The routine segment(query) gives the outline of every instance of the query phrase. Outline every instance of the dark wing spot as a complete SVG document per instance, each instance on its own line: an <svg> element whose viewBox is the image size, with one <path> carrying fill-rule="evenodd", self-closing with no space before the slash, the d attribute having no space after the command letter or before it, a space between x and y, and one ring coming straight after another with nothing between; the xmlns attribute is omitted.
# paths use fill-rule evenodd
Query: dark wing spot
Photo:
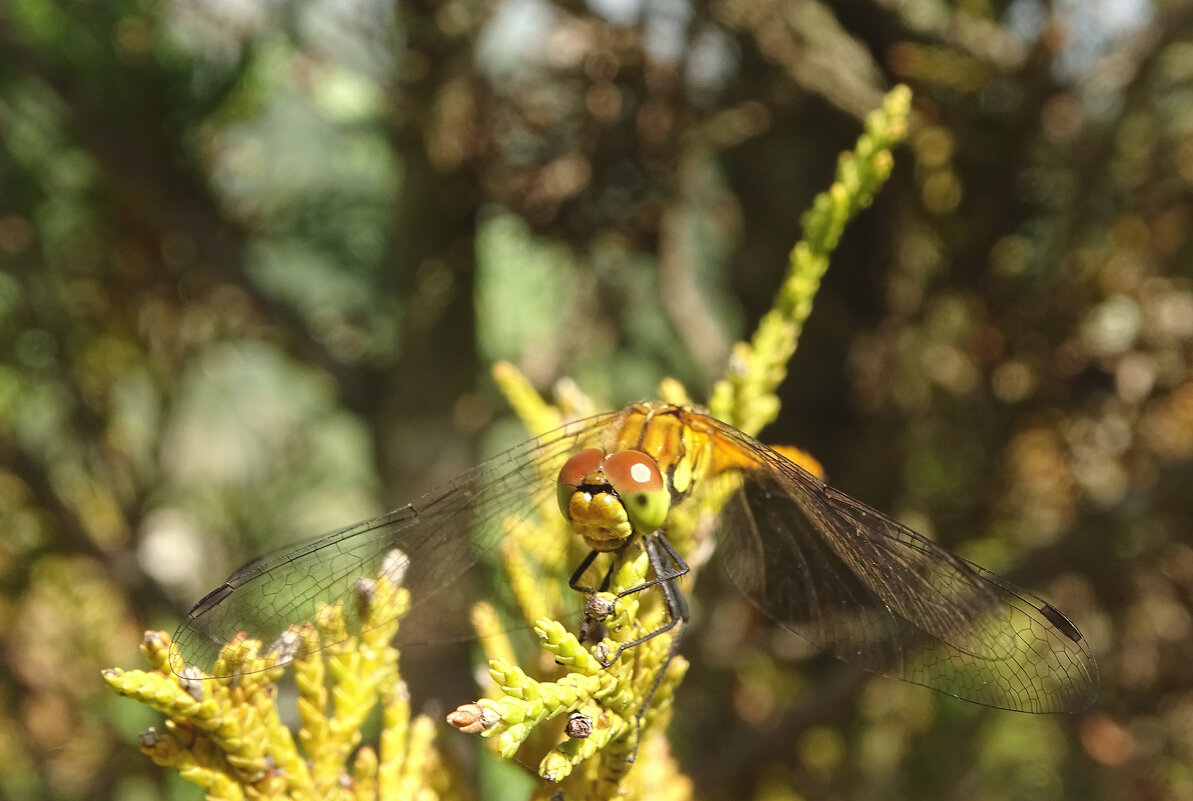
<svg viewBox="0 0 1193 801"><path fill-rule="evenodd" d="M1073 623L1062 613L1050 604L1045 604L1039 609L1046 619L1055 626L1058 630L1072 641L1077 642L1082 641L1082 635Z"/></svg>
<svg viewBox="0 0 1193 801"><path fill-rule="evenodd" d="M232 593L236 586L230 579L219 587L211 591L192 607L188 615L188 619L194 619L217 607Z"/></svg>

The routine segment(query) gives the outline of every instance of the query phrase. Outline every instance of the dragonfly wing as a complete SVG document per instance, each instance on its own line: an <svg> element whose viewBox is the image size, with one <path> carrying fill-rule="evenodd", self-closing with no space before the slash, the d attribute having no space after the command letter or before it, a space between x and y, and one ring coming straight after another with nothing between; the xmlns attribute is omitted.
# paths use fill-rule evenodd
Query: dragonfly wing
<svg viewBox="0 0 1193 801"><path fill-rule="evenodd" d="M762 611L821 648L869 670L922 685L983 705L1029 712L1075 711L1092 703L1098 678L1091 650L1076 628L1056 608L1001 578L958 557L893 520L835 490L767 447L726 426L722 433L756 454L753 465L740 469L740 485L722 513L720 557L730 578Z"/></svg>
<svg viewBox="0 0 1193 801"><path fill-rule="evenodd" d="M291 625L315 621L319 605L342 601L349 628L359 629L358 604L352 602L358 580L378 576L389 544L411 532L416 532L428 522L411 507L403 508L373 520L336 531L292 549L253 559L192 607L173 639L179 661L219 676L216 658L222 647L235 640L259 640L266 651L278 644ZM380 614L391 619L399 614L396 608L391 615ZM290 657L302 655L295 650Z"/></svg>
<svg viewBox="0 0 1193 801"><path fill-rule="evenodd" d="M570 542L555 504L554 476L571 453L601 438L611 417L604 415L561 428L502 453L407 507L249 562L194 606L175 635L175 664L186 663L212 673L219 651L232 640L258 639L267 650L294 625L315 620L319 607L341 601L349 636L359 632L362 622L356 601L358 582L395 568L410 595L410 608L403 616L395 644L402 646L457 641L474 638L470 613L475 602L483 599L509 611L514 606L508 581L494 575L503 568L497 550L512 528L540 534L520 557L520 565L531 581L566 580ZM374 620L393 619L399 610L388 616L373 609ZM561 602L574 602L574 593L560 592ZM516 614L511 625L529 628Z"/></svg>

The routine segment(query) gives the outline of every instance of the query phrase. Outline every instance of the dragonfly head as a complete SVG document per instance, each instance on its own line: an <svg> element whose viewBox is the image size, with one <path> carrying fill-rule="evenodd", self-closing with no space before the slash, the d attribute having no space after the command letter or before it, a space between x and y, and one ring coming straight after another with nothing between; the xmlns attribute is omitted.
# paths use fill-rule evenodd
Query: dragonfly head
<svg viewBox="0 0 1193 801"><path fill-rule="evenodd" d="M598 551L615 551L621 548L634 533L647 534L658 530L663 524L670 509L671 495L656 461L646 454L635 450L625 450L606 455L601 449L591 448L575 454L561 469L557 485L557 497L561 511L589 547Z"/></svg>

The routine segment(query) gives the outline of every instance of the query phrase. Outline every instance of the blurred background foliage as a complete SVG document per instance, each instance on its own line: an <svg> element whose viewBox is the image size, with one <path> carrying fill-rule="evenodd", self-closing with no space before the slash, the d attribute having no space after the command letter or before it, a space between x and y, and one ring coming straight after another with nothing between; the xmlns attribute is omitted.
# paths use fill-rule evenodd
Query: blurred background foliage
<svg viewBox="0 0 1193 801"><path fill-rule="evenodd" d="M674 374L701 398L776 291L802 212L894 81L915 89L915 120L889 185L843 239L782 392L785 413L763 436L811 449L836 485L1046 596L1073 617L1097 649L1105 686L1098 706L1080 716L1036 717L983 710L888 680L871 680L829 659L775 659L802 652L706 574L673 736L701 798L1165 799L1193 796L1193 547L1193 245L1193 4L1185 0L712 0L448 0L7 1L0 11L0 639L0 797L49 799L194 797L134 747L153 715L103 690L99 668L136 665L143 628L173 626L187 606L253 553L331 529L403 502L520 436L486 374L494 358L514 360L543 388L568 375L611 406L652 395L659 378Z"/></svg>

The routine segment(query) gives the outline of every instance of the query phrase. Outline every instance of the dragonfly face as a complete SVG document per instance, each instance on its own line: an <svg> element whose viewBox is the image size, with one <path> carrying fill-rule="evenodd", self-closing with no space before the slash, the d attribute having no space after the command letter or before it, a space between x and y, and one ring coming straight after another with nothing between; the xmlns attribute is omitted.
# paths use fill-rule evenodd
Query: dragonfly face
<svg viewBox="0 0 1193 801"><path fill-rule="evenodd" d="M644 535L657 531L665 522L669 509L671 497L658 465L653 458L639 451L626 450L606 455L601 449L589 448L571 457L561 469L557 483L560 509L577 534L593 551L608 552L621 549L635 532Z"/></svg>
<svg viewBox="0 0 1193 801"><path fill-rule="evenodd" d="M548 581L548 571L574 568L566 527L572 528L592 551L617 554L635 535L663 547L692 541L693 532L710 527L716 537L719 562L737 588L764 614L826 651L866 669L989 706L1033 712L1073 711L1091 703L1099 681L1092 654L1077 628L1052 605L944 549L888 517L834 489L793 462L739 430L696 410L667 404L643 403L570 424L503 453L408 507L249 564L198 604L175 636L179 658L209 671L222 644L241 636L272 643L293 625L314 617L316 604L343 600L347 609L358 577L378 574L386 554L398 548L406 557L410 609L398 635L398 646L466 636L471 604L493 597L495 586L480 570L513 539L535 543L522 568L531 580ZM669 567L655 584L671 599L678 594Z"/></svg>

